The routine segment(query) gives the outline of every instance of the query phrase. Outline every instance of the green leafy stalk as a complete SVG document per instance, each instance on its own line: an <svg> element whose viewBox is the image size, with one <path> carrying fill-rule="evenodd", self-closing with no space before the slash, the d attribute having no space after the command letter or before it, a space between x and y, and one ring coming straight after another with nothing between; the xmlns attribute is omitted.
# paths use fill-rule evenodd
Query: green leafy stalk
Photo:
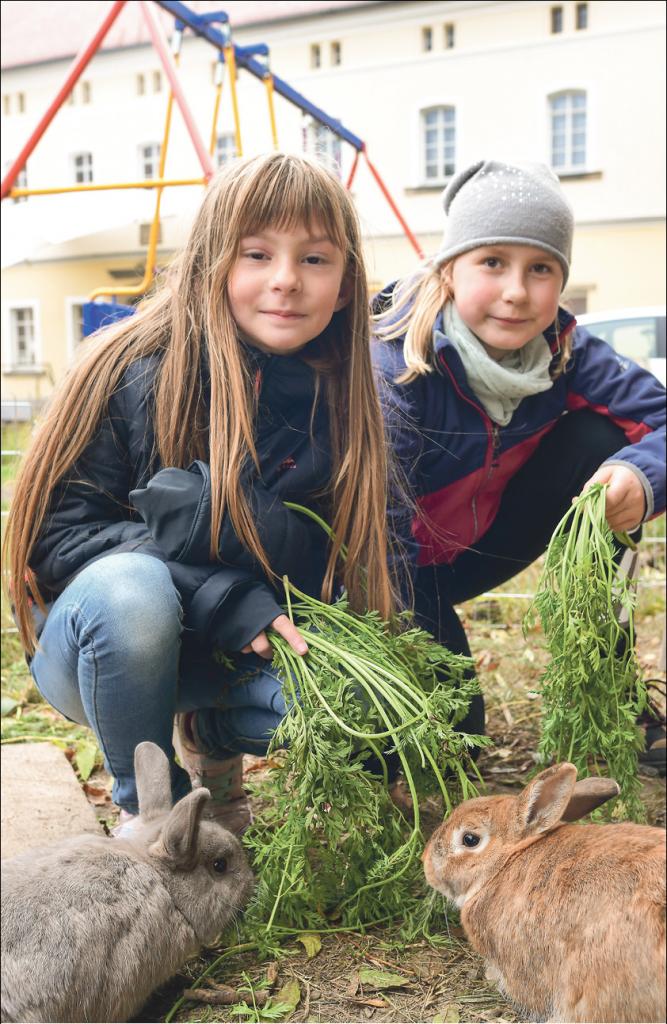
<svg viewBox="0 0 667 1024"><path fill-rule="evenodd" d="M255 899L245 916L250 933L270 937L297 930L365 929L381 919L401 916L413 927L426 928L428 902L420 857L423 846L419 812L419 797L440 793L447 808L477 791L468 777L472 764L470 748L488 741L456 732L456 723L462 719L479 684L469 676L469 661L438 646L428 634L414 627L395 631L374 612L359 615L351 611L344 599L329 606L300 592L285 579L286 609L308 643L308 654L300 658L280 635L272 635L275 667L281 674L288 711L273 740L275 766L257 788L262 807L245 838L259 881ZM390 799L386 758L395 753L413 803L411 812L402 812ZM377 766L371 770L367 762L374 754Z"/></svg>
<svg viewBox="0 0 667 1024"><path fill-rule="evenodd" d="M614 813L640 820L646 817L640 795L637 756L643 741L635 720L646 704L646 694L634 648L634 593L628 580L618 575L615 557L614 536L607 523L605 513L605 485L594 485L576 499L556 528L546 554L545 565L534 601L524 623L531 626L539 616L551 660L542 678L543 722L539 751L542 761L568 760L575 764L580 776L603 773L616 779L622 791ZM627 628L619 626L620 612L626 611L629 621Z"/></svg>

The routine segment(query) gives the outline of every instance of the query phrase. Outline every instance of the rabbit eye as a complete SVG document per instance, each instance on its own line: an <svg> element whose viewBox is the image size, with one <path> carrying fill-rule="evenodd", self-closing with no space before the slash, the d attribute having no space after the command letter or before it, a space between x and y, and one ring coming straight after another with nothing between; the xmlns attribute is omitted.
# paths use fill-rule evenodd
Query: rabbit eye
<svg viewBox="0 0 667 1024"><path fill-rule="evenodd" d="M464 846L470 848L476 847L480 841L480 837L473 833L468 832L463 835L462 840Z"/></svg>
<svg viewBox="0 0 667 1024"><path fill-rule="evenodd" d="M226 858L217 858L213 863L213 868L215 872L220 873L226 873L228 866Z"/></svg>

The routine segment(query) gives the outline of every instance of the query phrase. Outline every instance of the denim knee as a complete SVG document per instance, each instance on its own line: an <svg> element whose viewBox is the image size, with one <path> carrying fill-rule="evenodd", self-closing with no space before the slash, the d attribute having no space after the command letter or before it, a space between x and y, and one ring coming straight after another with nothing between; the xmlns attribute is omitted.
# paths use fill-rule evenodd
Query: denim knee
<svg viewBox="0 0 667 1024"><path fill-rule="evenodd" d="M102 638L105 646L116 651L124 650L129 658L143 664L154 659L160 660L164 653L180 636L182 628L182 612L180 598L165 564L150 556L130 552L107 556L86 567L66 590L58 601L66 600L77 614L72 617L77 646L81 649L92 641L97 648Z"/></svg>

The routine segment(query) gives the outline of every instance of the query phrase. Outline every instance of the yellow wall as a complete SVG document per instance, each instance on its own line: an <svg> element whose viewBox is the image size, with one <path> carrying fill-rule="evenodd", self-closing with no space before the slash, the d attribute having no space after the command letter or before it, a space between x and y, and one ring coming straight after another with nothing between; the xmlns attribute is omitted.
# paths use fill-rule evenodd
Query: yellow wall
<svg viewBox="0 0 667 1024"><path fill-rule="evenodd" d="M2 275L4 304L20 305L22 300L38 302L38 326L41 336L41 362L37 372L26 371L6 373L3 365L2 394L5 400L43 399L52 391L53 383L61 379L71 360L68 338L69 298L84 299L95 289L114 282L108 271L112 269L128 269L136 267L140 260L138 253L129 258L107 257L100 259L51 261L33 264L24 263L3 270ZM116 281L115 286L139 283L139 278Z"/></svg>

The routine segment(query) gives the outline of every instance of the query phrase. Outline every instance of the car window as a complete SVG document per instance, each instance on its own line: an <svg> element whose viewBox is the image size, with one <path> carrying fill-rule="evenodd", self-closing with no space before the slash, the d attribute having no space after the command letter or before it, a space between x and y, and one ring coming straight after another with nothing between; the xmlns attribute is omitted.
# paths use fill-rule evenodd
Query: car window
<svg viewBox="0 0 667 1024"><path fill-rule="evenodd" d="M640 362L647 360L658 355L657 321L655 317L633 319L602 321L598 323L590 323L585 326L589 332L607 342L620 354Z"/></svg>

